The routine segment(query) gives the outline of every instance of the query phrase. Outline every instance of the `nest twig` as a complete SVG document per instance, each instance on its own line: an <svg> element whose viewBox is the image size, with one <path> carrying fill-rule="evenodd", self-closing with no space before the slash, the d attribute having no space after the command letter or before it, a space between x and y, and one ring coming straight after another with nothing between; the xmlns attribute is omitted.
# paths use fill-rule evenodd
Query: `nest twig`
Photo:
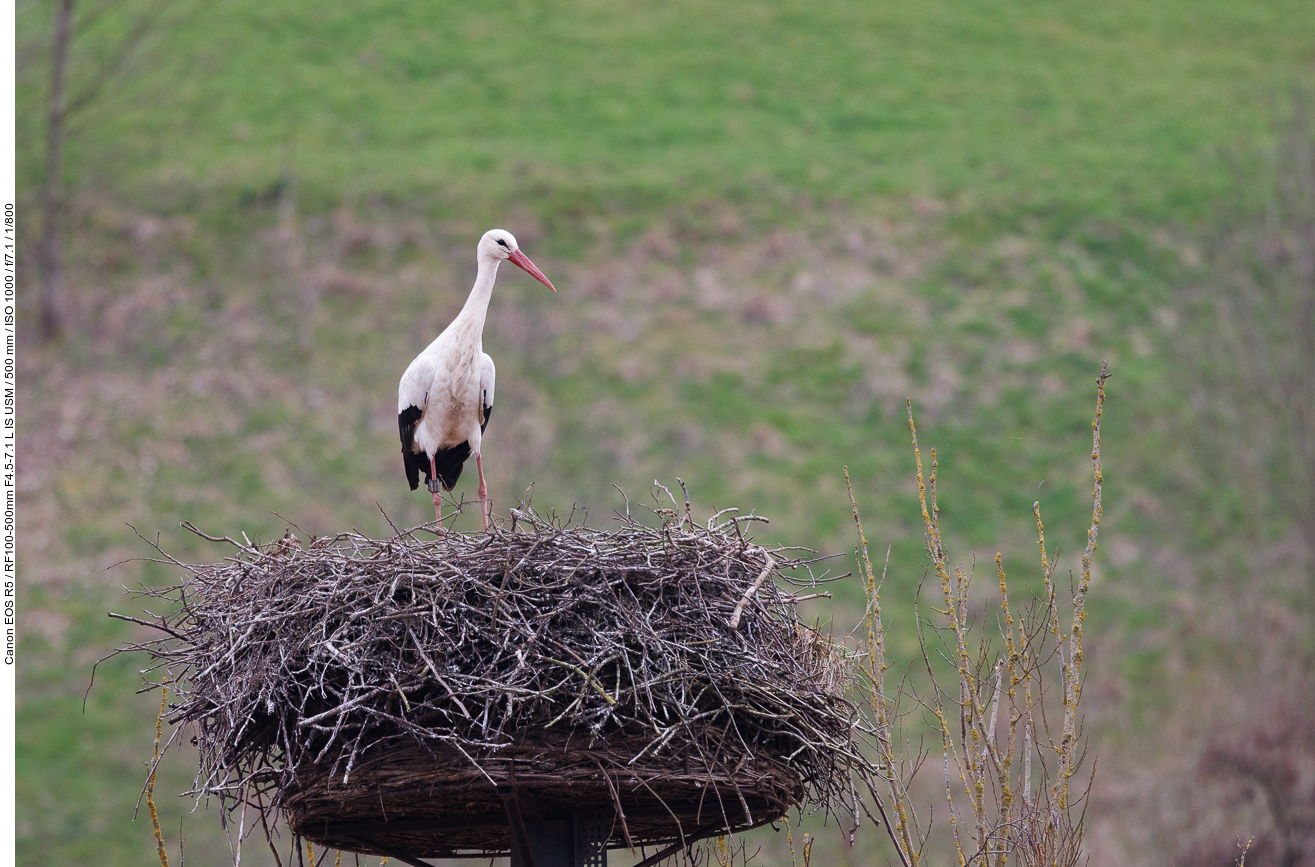
<svg viewBox="0 0 1315 867"><path fill-rule="evenodd" d="M136 620L160 630L160 638L124 649L148 651L177 691L167 721L195 726L200 756L195 794L256 808L262 820L281 809L295 832L339 848L380 853L404 849L416 856L507 851L498 798L519 792L545 811L605 805L616 817L611 846L668 841L710 827L751 828L806 802L852 813L852 775L873 772L857 744L861 715L846 698L849 669L837 645L796 616L796 593L764 576L775 575L787 585L815 587L819 580L799 552L764 548L742 533L742 519L714 519L704 526L664 509L655 528L621 515L611 531L561 525L524 507L487 536L412 530L378 541L353 533L302 542L291 535L265 545L241 544L223 563L191 566L159 553L188 574L178 585L140 592L164 603L166 611Z"/></svg>

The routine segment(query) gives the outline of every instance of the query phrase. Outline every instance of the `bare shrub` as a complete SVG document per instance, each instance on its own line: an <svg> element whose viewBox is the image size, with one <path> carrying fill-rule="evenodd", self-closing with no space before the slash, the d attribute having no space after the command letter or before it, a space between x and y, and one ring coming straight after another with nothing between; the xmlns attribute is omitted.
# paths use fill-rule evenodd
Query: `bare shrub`
<svg viewBox="0 0 1315 867"><path fill-rule="evenodd" d="M1244 860L1251 867L1315 867L1315 675L1290 659L1284 671L1270 672L1237 689L1236 708L1219 714L1199 756L1195 776L1186 783L1198 787L1197 803L1206 802L1198 811L1205 816L1222 807L1224 816L1195 829L1175 859L1178 866L1225 867L1238 861L1237 839L1252 840Z"/></svg>
<svg viewBox="0 0 1315 867"><path fill-rule="evenodd" d="M853 509L859 536L859 565L867 587L865 660L859 665L867 683L873 741L885 783L871 791L876 810L902 864L912 867L929 859L930 816L921 818L911 789L927 755L918 744L919 731L904 720L913 710L930 719L939 741L949 832L958 864L1066 867L1080 863L1086 789L1071 786L1086 754L1080 714L1085 607L1101 514L1100 426L1107 373L1101 369L1093 431L1093 512L1080 568L1062 602L1055 575L1059 562L1058 551L1047 551L1039 504L1034 504L1045 589L1021 605L1012 604L1000 553L994 558L999 589L998 608L975 619L969 594L974 570L953 564L943 539L936 504L937 467L935 450L930 451L931 473L926 476L910 405L909 422L918 469L918 486L930 573L939 584L942 609L932 605L934 616L920 623L919 637L929 689L914 691L906 678L892 690L887 689L886 633L881 620L880 580L872 566L856 502ZM952 671L948 683L940 672Z"/></svg>

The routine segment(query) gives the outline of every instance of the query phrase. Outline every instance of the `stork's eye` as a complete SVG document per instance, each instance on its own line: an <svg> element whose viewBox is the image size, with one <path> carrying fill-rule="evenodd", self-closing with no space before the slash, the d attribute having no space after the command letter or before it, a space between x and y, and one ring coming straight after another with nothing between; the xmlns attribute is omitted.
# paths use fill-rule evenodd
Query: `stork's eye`
<svg viewBox="0 0 1315 867"><path fill-rule="evenodd" d="M509 249L507 243L502 239L497 239L497 243L505 248Z"/></svg>

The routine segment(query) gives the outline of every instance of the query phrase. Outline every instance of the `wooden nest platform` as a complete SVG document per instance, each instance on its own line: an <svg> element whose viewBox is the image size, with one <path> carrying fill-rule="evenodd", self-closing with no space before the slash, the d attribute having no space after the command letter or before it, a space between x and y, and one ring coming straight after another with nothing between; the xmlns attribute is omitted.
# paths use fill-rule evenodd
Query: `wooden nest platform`
<svg viewBox="0 0 1315 867"><path fill-rule="evenodd" d="M743 830L779 819L805 800L804 782L782 761L748 756L736 769L703 766L698 762L649 760L627 766L627 761L646 744L617 742L571 745L560 739L536 738L532 742L507 748L475 770L458 755L439 756L413 746L362 763L350 785L324 776L305 775L283 801L283 811L295 833L331 848L380 855L407 853L416 858L508 852L511 842L507 809L513 805L526 822L571 819L574 814L601 817L610 846L619 847L669 843L682 835L692 842L713 833Z"/></svg>
<svg viewBox="0 0 1315 867"><path fill-rule="evenodd" d="M304 541L290 535L263 546L232 541L236 553L218 564L191 565L160 555L187 574L176 586L140 591L162 603L164 613L134 620L159 630L160 638L124 649L149 651L175 691L166 720L194 731L201 756L195 794L260 814L244 826L269 828L280 815L295 835L340 850L414 858L507 854L510 846L509 816L548 821L585 811L603 817L608 848L663 845L756 826L808 805L830 809L851 801L851 775L871 770L856 742L858 714L847 700L850 668L838 646L797 617L796 602L822 580L801 555L757 544L742 531L748 520L723 513L703 525L674 510L656 510L657 527L623 516L607 531L562 525L523 507L487 536L415 529L379 541L352 534Z"/></svg>

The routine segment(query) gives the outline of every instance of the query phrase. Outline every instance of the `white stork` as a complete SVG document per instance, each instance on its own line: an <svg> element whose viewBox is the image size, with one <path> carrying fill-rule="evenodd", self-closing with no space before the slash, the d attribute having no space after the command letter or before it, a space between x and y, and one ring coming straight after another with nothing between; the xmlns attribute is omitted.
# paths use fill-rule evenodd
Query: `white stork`
<svg viewBox="0 0 1315 867"><path fill-rule="evenodd" d="M424 473L441 529L441 491L452 491L469 456L474 453L479 473L479 493L484 530L488 529L487 489L481 461L481 441L494 403L495 367L492 358L482 350L482 332L499 263L509 260L555 292L555 287L519 248L512 233L496 228L484 234L477 247L478 272L474 286L461 312L445 330L409 364L398 385L398 420L405 471L411 490L418 488L420 472Z"/></svg>

